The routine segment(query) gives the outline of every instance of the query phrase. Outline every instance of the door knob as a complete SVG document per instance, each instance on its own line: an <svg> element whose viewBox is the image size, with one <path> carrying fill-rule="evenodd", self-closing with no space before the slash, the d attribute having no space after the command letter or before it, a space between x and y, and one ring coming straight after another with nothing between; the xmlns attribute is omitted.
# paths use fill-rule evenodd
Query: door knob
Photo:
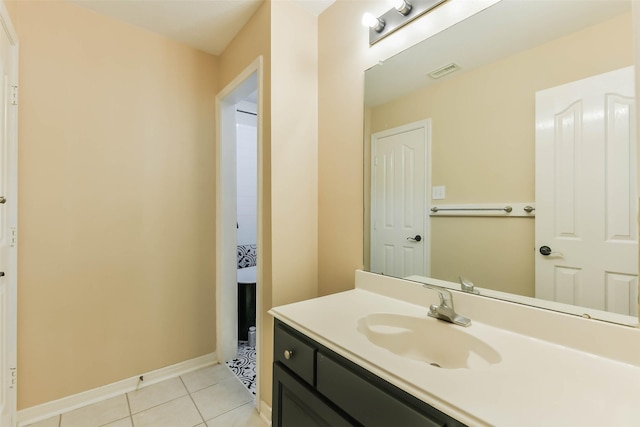
<svg viewBox="0 0 640 427"><path fill-rule="evenodd" d="M414 236L416 237L407 237L407 240L411 241L420 242L422 239L423 238L419 235Z"/></svg>
<svg viewBox="0 0 640 427"><path fill-rule="evenodd" d="M6 202L6 198L4 196L0 196L0 204L5 204Z"/></svg>
<svg viewBox="0 0 640 427"><path fill-rule="evenodd" d="M540 253L544 256L549 256L552 252L551 248L548 246L541 246L539 250Z"/></svg>

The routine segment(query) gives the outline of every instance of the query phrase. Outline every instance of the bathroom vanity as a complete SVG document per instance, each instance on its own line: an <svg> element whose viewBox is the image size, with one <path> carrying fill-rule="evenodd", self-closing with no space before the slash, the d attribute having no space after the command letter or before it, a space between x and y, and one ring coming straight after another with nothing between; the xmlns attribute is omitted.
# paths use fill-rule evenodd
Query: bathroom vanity
<svg viewBox="0 0 640 427"><path fill-rule="evenodd" d="M640 397L640 367L637 343L638 329L611 324L456 292L453 297L457 312L472 319L469 327L453 325L428 316L429 305L438 301L438 294L413 282L357 271L356 289L274 308L269 312L275 317L274 350L273 426L351 425L380 426L398 425L407 426L566 426L637 425L640 417L636 408Z"/></svg>

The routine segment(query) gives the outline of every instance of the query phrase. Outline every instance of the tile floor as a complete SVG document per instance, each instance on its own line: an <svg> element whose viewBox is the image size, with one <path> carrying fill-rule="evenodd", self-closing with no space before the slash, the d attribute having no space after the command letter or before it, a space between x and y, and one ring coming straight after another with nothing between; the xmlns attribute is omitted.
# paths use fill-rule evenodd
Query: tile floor
<svg viewBox="0 0 640 427"><path fill-rule="evenodd" d="M239 341L238 344L237 358L226 362L226 364L252 394L256 396L256 348L249 346L248 341Z"/></svg>
<svg viewBox="0 0 640 427"><path fill-rule="evenodd" d="M225 364L218 364L155 384L140 388L134 391L32 424L30 427L262 427L269 426L259 416L255 408L255 398Z"/></svg>

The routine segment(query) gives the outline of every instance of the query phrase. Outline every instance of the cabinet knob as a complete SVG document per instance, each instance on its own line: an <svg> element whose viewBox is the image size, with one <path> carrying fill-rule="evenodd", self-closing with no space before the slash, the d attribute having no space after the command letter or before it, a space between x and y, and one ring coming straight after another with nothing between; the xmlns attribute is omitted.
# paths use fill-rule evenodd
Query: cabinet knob
<svg viewBox="0 0 640 427"><path fill-rule="evenodd" d="M284 352L284 356L287 361L293 357L293 351L291 350L285 350Z"/></svg>

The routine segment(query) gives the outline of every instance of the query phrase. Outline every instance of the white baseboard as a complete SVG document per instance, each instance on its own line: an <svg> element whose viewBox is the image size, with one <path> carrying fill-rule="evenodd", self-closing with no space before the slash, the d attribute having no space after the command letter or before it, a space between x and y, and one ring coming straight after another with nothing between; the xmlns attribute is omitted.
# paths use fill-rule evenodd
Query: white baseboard
<svg viewBox="0 0 640 427"><path fill-rule="evenodd" d="M144 385L147 386L156 383L208 366L218 363L216 352L145 373L140 374L117 382L52 401L17 411L17 426L21 427L91 404L135 390L138 386L140 375L144 376Z"/></svg>
<svg viewBox="0 0 640 427"><path fill-rule="evenodd" d="M263 401L260 401L260 407L259 411L260 417L269 425L273 424L272 423L272 407L267 404Z"/></svg>

